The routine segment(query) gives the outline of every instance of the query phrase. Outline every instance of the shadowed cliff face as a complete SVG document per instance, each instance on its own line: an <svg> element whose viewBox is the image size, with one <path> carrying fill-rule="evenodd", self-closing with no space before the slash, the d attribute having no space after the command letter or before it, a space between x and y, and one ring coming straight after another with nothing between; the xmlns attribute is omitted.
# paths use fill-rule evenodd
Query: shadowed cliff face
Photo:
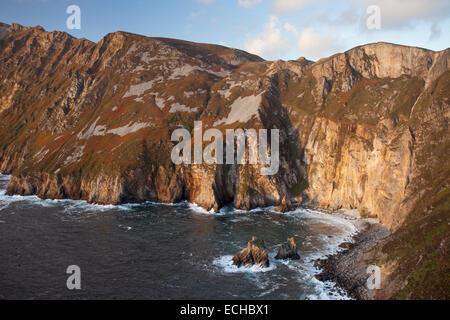
<svg viewBox="0 0 450 320"><path fill-rule="evenodd" d="M48 33L41 28L2 25L4 35L0 41L0 117L3 125L0 129L0 170L14 175L8 187L8 194L36 194L43 198L64 198L85 199L91 202L116 204L126 202L159 201L163 202L192 201L208 209L217 210L226 203L233 202L235 207L245 209L279 204L284 197L290 202L302 202L333 209L356 208L365 216L375 217L392 229L399 228L421 197L422 189L429 181L448 188L448 140L449 97L448 86L450 49L440 52L383 43L362 46L314 63L306 60L268 62L248 53L223 47L162 38L149 38L123 32L109 34L97 44L59 32ZM214 127L222 131L235 128L280 129L280 170L275 176L261 176L259 165L174 165L170 158L172 148L171 133L182 126L192 132L194 121L203 121L204 130Z"/></svg>

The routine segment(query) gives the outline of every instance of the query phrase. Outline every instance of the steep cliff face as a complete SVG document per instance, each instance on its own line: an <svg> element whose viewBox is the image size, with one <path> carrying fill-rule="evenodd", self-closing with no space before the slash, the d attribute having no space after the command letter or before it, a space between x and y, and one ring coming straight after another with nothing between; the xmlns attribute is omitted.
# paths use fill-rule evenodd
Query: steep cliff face
<svg viewBox="0 0 450 320"><path fill-rule="evenodd" d="M83 199L98 203L114 203L151 201L174 202L186 199L209 209L216 209L233 200L237 207L250 209L257 206L276 205L281 201L280 192L287 192L286 182L302 180L300 172L290 172L291 166L285 165L279 177L261 177L258 173L261 166L214 165L176 166L169 160L174 143L170 141L171 134L176 128L183 127L191 130L194 120L203 121L205 130L214 126L222 131L235 127L240 120L243 128L265 128L267 124L259 116L258 108L282 108L267 98L272 81L260 78L268 64L258 57L241 51L213 45L197 44L172 39L150 38L119 32L108 35L97 44L84 40L75 39L64 33L48 33L39 28L27 28L12 24L1 42L2 76L1 118L6 125L1 129L1 171L14 174L7 190L9 194L36 194L44 198L66 198ZM243 102L248 110L241 112L237 101ZM274 124L284 119L284 114Z"/></svg>
<svg viewBox="0 0 450 320"><path fill-rule="evenodd" d="M449 164L441 156L448 153L448 91L444 88L449 74L450 49L439 52L384 43L362 46L314 63L306 60L268 62L244 52L219 46L159 38L148 38L123 32L109 34L97 44L58 32L47 33L41 28L2 25L3 35L0 41L1 78L0 117L4 125L0 130L0 170L14 175L7 189L9 194L36 194L44 198L75 198L100 203L112 203L152 201L175 202L186 199L214 211L229 202L242 209L279 204L284 197L290 202L301 202L334 209L356 208L365 216L375 217L395 231L399 228L419 199L425 175L434 176ZM203 129L280 129L280 170L275 176L261 176L261 165L174 165L170 159L172 147L171 133L180 126L193 132L193 121L203 121Z"/></svg>
<svg viewBox="0 0 450 320"><path fill-rule="evenodd" d="M314 123L305 148L307 158L310 187L307 193L311 199L319 205L335 209L346 208L357 208L363 216L377 217L384 224L390 227L399 226L405 217L401 207L409 181L411 171L413 139L408 128L400 127L394 128L393 121L384 120L371 130L363 126L352 124L342 125L323 119L317 118Z"/></svg>
<svg viewBox="0 0 450 320"><path fill-rule="evenodd" d="M419 193L425 182L417 177L427 172L433 176L434 181L441 181L441 177L449 177L448 172L441 171L449 165L440 155L449 153L448 114L448 91L444 89L448 76L450 50L435 52L383 43L378 43L357 48L314 63L307 69L293 74L290 68L285 67L279 76L282 81L280 85L281 101L288 111L293 125L298 132L305 155L304 161L309 185L304 198L321 207L359 209L362 215L378 218L382 223L395 230L401 226L420 197Z"/></svg>
<svg viewBox="0 0 450 320"><path fill-rule="evenodd" d="M384 43L365 45L314 63L305 59L269 62L248 53L223 47L162 38L149 38L123 32L109 34L97 44L59 32L45 32L42 28L0 24L0 172L12 174L7 194L37 195L43 198L73 198L98 203L113 203L153 201L172 202L187 200L216 211L229 202L242 209L283 204L302 203L335 209L358 209L363 216L374 217L396 232L379 251L378 262L383 264L395 285L379 295L392 296L401 288L415 291L418 285L396 266L414 264L413 253L395 244L411 235L413 228L418 235L422 225L436 226L436 221L448 219L450 139L449 128L450 49L439 52ZM194 134L194 121L203 121L203 130L215 128L224 133L228 129L280 129L280 164L278 174L271 176L261 175L262 165L213 164L175 165L170 158L172 148L171 133L178 128L184 128ZM436 237L412 246L424 256L423 263L433 261L428 252L444 252L439 261L448 257L448 232L439 229Z"/></svg>

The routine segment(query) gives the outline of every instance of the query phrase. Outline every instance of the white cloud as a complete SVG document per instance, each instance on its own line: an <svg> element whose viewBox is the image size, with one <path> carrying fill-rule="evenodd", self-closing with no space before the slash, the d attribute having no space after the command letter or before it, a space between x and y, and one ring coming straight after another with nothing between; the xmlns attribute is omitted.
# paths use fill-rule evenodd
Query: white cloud
<svg viewBox="0 0 450 320"><path fill-rule="evenodd" d="M366 8L370 5L376 5L381 8L382 28L387 28L392 29L412 25L416 22L421 21L435 22L435 19L441 20L449 18L450 0L343 0L342 7L347 8L345 12L347 16L350 14L354 15L355 13L364 14L364 20L366 17ZM331 11L331 5L337 1L329 0L271 0L274 12L279 15L289 14L297 12L302 9L320 4L322 9L329 7ZM326 16L333 16L331 12Z"/></svg>
<svg viewBox="0 0 450 320"><path fill-rule="evenodd" d="M212 3L216 0L195 0L198 2L208 4Z"/></svg>
<svg viewBox="0 0 450 320"><path fill-rule="evenodd" d="M239 5L243 7L250 8L256 5L257 4L258 4L263 0L238 0Z"/></svg>
<svg viewBox="0 0 450 320"><path fill-rule="evenodd" d="M277 16L270 16L270 21L264 27L264 31L260 33L253 38L249 39L244 46L245 50L251 53L262 56L269 59L277 59L284 55L285 51L288 50L291 45L291 43L289 39L283 36L280 22Z"/></svg>
<svg viewBox="0 0 450 320"><path fill-rule="evenodd" d="M244 47L246 51L259 55L267 59L275 60L285 57L288 52L292 53L296 42L298 55L307 57L315 60L332 55L342 49L342 43L335 37L324 35L313 28L309 27L303 28L300 33L294 25L288 23L282 24L277 16L271 16L269 23L265 24L263 32L248 40Z"/></svg>
<svg viewBox="0 0 450 320"><path fill-rule="evenodd" d="M275 12L283 14L288 13L292 13L292 11L296 11L310 4L319 2L321 0L272 0Z"/></svg>
<svg viewBox="0 0 450 320"><path fill-rule="evenodd" d="M297 44L297 48L301 55L306 57L311 58L316 60L321 58L326 57L338 51L341 47L337 40L329 36L325 36L317 32L312 28L304 28L301 33L298 39Z"/></svg>
<svg viewBox="0 0 450 320"><path fill-rule="evenodd" d="M295 36L298 37L299 34L295 26L292 25L288 23L285 23L284 28L286 32L290 32L291 33Z"/></svg>
<svg viewBox="0 0 450 320"><path fill-rule="evenodd" d="M264 27L264 31L249 38L244 47L248 51L260 55L267 59L291 58L295 51L301 56L316 60L347 49L351 46L369 42L380 41L403 42L406 38L395 39L394 34L402 35L408 32L419 32L421 39L416 45L425 46L422 41L432 41L441 38L445 35L442 22L449 20L450 0L343 0L338 7L330 0L269 0L272 4L270 21ZM378 5L381 9L381 31L367 33L366 22L368 15L366 11L369 5ZM255 0L238 0L239 4L245 6L244 2L255 2ZM292 20L292 14L297 14L298 20ZM281 22L278 17L290 20Z"/></svg>

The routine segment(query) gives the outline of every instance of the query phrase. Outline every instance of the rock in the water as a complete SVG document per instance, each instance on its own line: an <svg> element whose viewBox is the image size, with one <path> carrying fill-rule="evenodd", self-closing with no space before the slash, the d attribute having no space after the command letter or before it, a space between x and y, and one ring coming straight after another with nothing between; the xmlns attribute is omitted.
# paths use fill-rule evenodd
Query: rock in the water
<svg viewBox="0 0 450 320"><path fill-rule="evenodd" d="M265 268L269 267L270 263L269 262L268 255L266 251L259 247L265 247L263 241L258 241L253 237L251 241L248 242L248 246L244 249L232 259L234 265L239 267L244 266L249 267L255 265Z"/></svg>
<svg viewBox="0 0 450 320"><path fill-rule="evenodd" d="M297 246L293 237L286 244L282 244L279 249L277 256L275 258L279 260L291 259L292 260L299 260L300 256L297 251Z"/></svg>

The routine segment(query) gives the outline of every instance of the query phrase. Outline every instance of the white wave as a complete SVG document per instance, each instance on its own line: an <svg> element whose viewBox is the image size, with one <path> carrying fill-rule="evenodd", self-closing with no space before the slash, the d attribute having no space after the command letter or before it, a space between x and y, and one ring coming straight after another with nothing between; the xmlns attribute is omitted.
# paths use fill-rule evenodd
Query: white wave
<svg viewBox="0 0 450 320"><path fill-rule="evenodd" d="M347 300L351 299L348 295L333 282L329 281L322 282L316 279L315 275L319 274L321 270L314 266L314 261L321 259L325 259L329 256L345 250L339 247L342 243L348 242L353 243L354 237L359 231L358 224L353 220L349 220L343 215L332 213L331 214L313 210L305 209L300 209L293 213L300 218L309 220L308 225L315 224L322 226L327 226L332 227L333 233L331 237L324 234L314 234L310 236L314 238L314 243L319 243L321 247L316 247L314 251L302 256L304 259L303 267L310 276L311 274L310 282L314 287L315 294L308 295L306 298L312 300Z"/></svg>
<svg viewBox="0 0 450 320"><path fill-rule="evenodd" d="M359 231L355 223L340 216L335 214L328 214L317 212L308 211L302 214L303 218L307 218L312 222L318 223L329 226L333 228L333 235L330 237L326 235L320 234L317 235L317 239L322 245L321 250L312 255L308 256L310 260L323 259L327 256L335 254L345 249L338 247L343 243L347 242L354 243L354 237Z"/></svg>
<svg viewBox="0 0 450 320"><path fill-rule="evenodd" d="M222 207L219 211L219 213L228 214L244 214L248 213L265 212L270 212L274 211L276 207L272 206L268 207L259 207L249 210L239 209L235 208L230 205L229 205Z"/></svg>
<svg viewBox="0 0 450 320"><path fill-rule="evenodd" d="M122 207L131 208L135 208L144 207L148 205L161 206L177 207L185 205L186 201L184 201L176 203L167 203L159 202L145 201L147 202L139 203L127 203L119 205Z"/></svg>
<svg viewBox="0 0 450 320"><path fill-rule="evenodd" d="M359 230L359 220L350 219L346 216L338 213L325 213L320 211L303 208L297 208L296 210L284 213L272 210L270 212L275 214L292 216L302 220L310 227L313 225L320 229L325 229L328 233L332 233L331 237L325 233L317 232L313 234L315 243L320 242L320 248L315 248L314 252L308 252L306 257L310 262L319 259L323 259L330 255L333 255L345 249L339 247L341 244L346 242L353 243L354 236L358 234ZM312 240L305 240L311 245Z"/></svg>
<svg viewBox="0 0 450 320"><path fill-rule="evenodd" d="M291 269L298 269L298 274L303 282L308 282L313 288L314 294L310 294L303 298L314 300L347 300L351 299L348 295L333 282L329 281L321 282L314 277L322 271L314 266L314 261L321 259L325 259L329 256L345 250L339 247L343 243L347 242L354 243L354 237L359 231L359 225L358 220L350 219L344 215L336 213L325 213L320 211L303 208L299 208L293 211L284 213L274 211L270 211L273 213L292 216L304 220L309 227L313 225L319 228L325 228L328 232L332 232L332 236L318 232L311 235L311 239L306 240L302 243L311 249L307 252L301 253L303 261L301 265L297 263L289 261L282 262ZM312 247L312 243L317 244Z"/></svg>
<svg viewBox="0 0 450 320"><path fill-rule="evenodd" d="M225 255L215 259L213 262L214 265L220 268L223 272L228 273L258 273L263 272L261 273L269 272L275 269L276 269L276 265L272 262L268 268L264 268L260 266L254 265L250 267L242 267L238 268L237 266L233 264L232 260L233 256L229 255Z"/></svg>
<svg viewBox="0 0 450 320"><path fill-rule="evenodd" d="M63 205L66 210L72 210L77 209L97 211L120 210L129 210L130 208L126 205L105 205L90 203L84 200L60 199L42 199L35 195L26 196L18 195L14 195L10 196L6 195L6 189L0 189L0 202L2 209L8 207L11 203L20 202L25 202L29 204L38 205L45 207L50 207L54 206ZM10 179L12 177L9 175L4 175L0 174L0 183L3 182L6 184Z"/></svg>
<svg viewBox="0 0 450 320"><path fill-rule="evenodd" d="M187 202L189 206L189 208L193 210L194 212L206 214L225 215L244 214L262 212L268 212L274 209L276 207L269 207L263 208L259 207L249 210L238 209L233 207L230 205L225 206L219 209L219 212L215 212L214 208L209 211L200 206L195 203L193 203Z"/></svg>
<svg viewBox="0 0 450 320"><path fill-rule="evenodd" d="M315 287L315 291L318 293L313 294L309 294L306 298L309 300L351 300L351 298L341 289L336 286L336 284L330 281L321 282L316 279Z"/></svg>
<svg viewBox="0 0 450 320"><path fill-rule="evenodd" d="M1 190L0 193L0 203L6 206L13 203L18 202L25 202L29 204L42 206L43 207L52 207L60 205L64 206L68 210L80 209L85 210L103 211L114 210L127 210L131 209L122 205L105 205L90 203L84 200L58 199L42 199L37 196L33 195L29 196L15 195L11 196L5 195L5 191Z"/></svg>
<svg viewBox="0 0 450 320"><path fill-rule="evenodd" d="M133 229L131 226L127 226L119 224L118 227L124 230L126 231L124 232L127 232Z"/></svg>
<svg viewBox="0 0 450 320"><path fill-rule="evenodd" d="M59 200L43 200L45 204L52 205L57 205L62 204L67 210L74 209L87 210L98 211L121 210L131 210L127 207L122 205L104 205L92 203L88 203L87 201L83 200L79 200L63 199Z"/></svg>
<svg viewBox="0 0 450 320"><path fill-rule="evenodd" d="M325 234L316 234L312 235L314 241L306 240L311 246L311 251L301 253L303 262L301 263L294 261L280 261L274 260L272 255L269 255L271 259L271 266L265 269L257 266L249 268L242 267L238 268L232 264L232 256L223 256L214 260L213 264L219 267L226 273L252 273L267 272L281 266L289 268L298 274L298 281L309 284L313 293L303 297L304 299L317 300L347 300L351 298L332 281L321 282L314 277L321 271L314 266L314 261L318 259L323 259L330 255L335 254L343 250L339 245L345 242L353 242L353 238L358 232L357 223L339 214L329 214L314 210L299 208L290 212L282 213L275 211L275 207L259 208L248 211L228 207L221 210L222 213L235 214L257 212L262 211L272 213L292 216L305 221L307 225L313 224L319 227L326 228L328 232L332 232L332 238ZM319 245L312 248L313 242ZM240 217L233 220L239 221ZM268 294L271 292L266 292L263 294Z"/></svg>
<svg viewBox="0 0 450 320"><path fill-rule="evenodd" d="M203 214L211 214L216 215L217 213L212 209L209 211L203 208L195 203L188 203L188 208L192 211L196 213Z"/></svg>
<svg viewBox="0 0 450 320"><path fill-rule="evenodd" d="M0 200L1 202L6 204L10 203L23 201L34 202L38 203L39 202L43 201L43 200L36 196L25 196L17 195L9 196L5 194L7 192L4 190L3 189L0 193Z"/></svg>
<svg viewBox="0 0 450 320"><path fill-rule="evenodd" d="M304 295L300 297L301 299L314 300L349 300L350 298L342 289L338 288L336 284L330 281L322 282L315 278L316 272L314 268L312 263L306 263L297 261L285 260L281 260L280 263L297 274L296 280L300 283L309 287L306 291L311 293Z"/></svg>
<svg viewBox="0 0 450 320"><path fill-rule="evenodd" d="M312 289L314 293L308 294L305 298L309 300L349 300L351 299L344 290L340 289L334 282L328 281L323 282L318 280L315 275L319 273L318 269L314 267L312 263L306 263L302 264L303 272L304 275L302 279L303 282L308 282Z"/></svg>

